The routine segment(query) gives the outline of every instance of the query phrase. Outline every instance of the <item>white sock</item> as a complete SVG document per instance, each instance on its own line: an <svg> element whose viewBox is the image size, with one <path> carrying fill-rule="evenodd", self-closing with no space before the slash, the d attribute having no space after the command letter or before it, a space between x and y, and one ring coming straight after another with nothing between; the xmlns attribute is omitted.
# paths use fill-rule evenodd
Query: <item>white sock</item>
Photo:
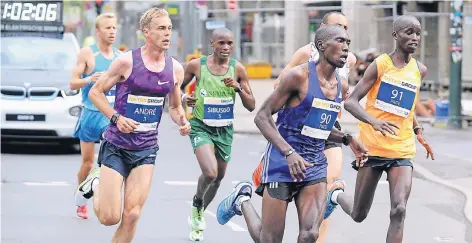
<svg viewBox="0 0 472 243"><path fill-rule="evenodd" d="M237 199L237 201L236 205L238 210L242 212L242 208L241 207L243 202L250 200L250 197L245 195L241 195L243 196L239 196Z"/></svg>
<svg viewBox="0 0 472 243"><path fill-rule="evenodd" d="M99 184L99 178L97 178L93 180L92 183L92 191L95 192L96 190L96 188Z"/></svg>
<svg viewBox="0 0 472 243"><path fill-rule="evenodd" d="M336 204L338 204L337 199L337 198L339 194L345 192L342 190L336 190L332 193L331 200L332 202Z"/></svg>

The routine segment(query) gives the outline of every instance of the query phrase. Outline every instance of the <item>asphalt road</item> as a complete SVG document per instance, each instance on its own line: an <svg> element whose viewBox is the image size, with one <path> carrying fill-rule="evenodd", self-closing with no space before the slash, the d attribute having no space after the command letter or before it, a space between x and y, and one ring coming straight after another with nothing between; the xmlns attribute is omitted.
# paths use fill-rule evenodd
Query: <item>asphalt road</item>
<svg viewBox="0 0 472 243"><path fill-rule="evenodd" d="M76 175L80 161L80 155L64 148L41 146L2 146L1 163L2 176L1 195L1 241L7 243L19 242L34 243L38 242L51 243L80 243L84 242L97 243L109 242L116 227L106 227L99 224L89 205L90 216L89 220L76 219L73 194L76 183ZM191 149L188 137L181 137L168 117L164 115L161 127L160 145L161 149L156 164L151 192L142 214L134 242L188 242L189 227L187 223L187 217L190 212L190 202L195 191L197 179L200 171ZM462 212L465 198L461 194L425 180L415 174L411 196L408 204L404 239L404 243L425 243L446 242L463 243L470 242L466 237L468 225ZM251 179L252 171L257 164L266 142L262 136L237 134L235 137L231 161L225 178L215 200L210 206L206 216L208 227L205 233L205 242L222 243L251 242L243 217L236 217L227 226L222 226L217 223L214 215L218 201L230 192L235 181ZM367 219L361 224L355 223L339 209L334 212L327 243L341 243L351 242L374 243L384 242L389 220L389 193L384 174L377 190L372 209ZM288 211L284 242L294 243L298 232L298 222L294 205L290 204ZM342 173L348 184L347 192L352 192L355 179L355 171L345 166ZM254 206L260 211L261 199L256 195L253 199ZM346 166L352 160L352 154L346 150L345 157Z"/></svg>

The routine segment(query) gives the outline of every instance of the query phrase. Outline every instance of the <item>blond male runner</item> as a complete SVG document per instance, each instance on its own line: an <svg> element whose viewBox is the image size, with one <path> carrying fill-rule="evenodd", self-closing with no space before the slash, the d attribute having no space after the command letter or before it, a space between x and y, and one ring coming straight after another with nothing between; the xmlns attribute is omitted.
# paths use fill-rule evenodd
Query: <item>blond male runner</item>
<svg viewBox="0 0 472 243"><path fill-rule="evenodd" d="M76 65L72 73L72 78L70 82L70 89L75 90L81 88L83 108L82 112L77 122L73 137L80 138L80 143L82 158L81 166L77 175L78 184L82 183L91 170L93 166L95 151L94 144L101 139L102 135L110 121L102 114L98 110L88 97L89 92L93 85L99 78L109 67L112 61L119 56L120 51L112 47L115 41L117 21L116 16L111 13L106 13L98 16L95 23L95 30L97 43L87 47L82 48L79 52ZM77 207L77 217L84 219L88 218L87 205ZM107 97L112 105L114 100L114 88L107 93Z"/></svg>
<svg viewBox="0 0 472 243"><path fill-rule="evenodd" d="M109 70L101 76L99 81L94 85L90 93L91 100L106 117L110 119L111 123L106 132L100 149L98 161L100 167L92 170L85 180L76 190L76 204L80 206L86 204L88 199L94 196L94 208L99 221L103 224L108 226L117 224L121 218L121 223L113 237L112 242L131 242L134 237L143 206L147 198L151 184L155 162L159 148L158 143L158 130L166 96L169 95L169 112L172 119L179 126L180 134L185 137L190 131L190 125L185 117L185 113L180 101L181 93L180 88L184 75L184 70L181 64L165 53L170 46L172 30L172 23L166 10L158 8L151 8L143 14L140 20L140 28L146 40L146 44L142 47L133 50L122 55L112 63ZM104 93L116 85L116 99L114 108L108 103ZM124 183L124 207L122 210L122 187Z"/></svg>

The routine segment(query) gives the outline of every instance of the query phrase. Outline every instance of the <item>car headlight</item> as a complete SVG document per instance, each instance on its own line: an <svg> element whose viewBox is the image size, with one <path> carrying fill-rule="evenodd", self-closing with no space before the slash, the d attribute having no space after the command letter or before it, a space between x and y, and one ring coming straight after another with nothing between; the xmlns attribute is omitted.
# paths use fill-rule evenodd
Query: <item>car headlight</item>
<svg viewBox="0 0 472 243"><path fill-rule="evenodd" d="M80 106L73 106L75 107L71 107L69 110L69 114L72 116L79 117L81 113L82 109L82 107Z"/></svg>
<svg viewBox="0 0 472 243"><path fill-rule="evenodd" d="M61 92L63 96L63 97L70 96L74 96L78 94L79 94L80 89L79 91L79 89L75 90L62 90Z"/></svg>

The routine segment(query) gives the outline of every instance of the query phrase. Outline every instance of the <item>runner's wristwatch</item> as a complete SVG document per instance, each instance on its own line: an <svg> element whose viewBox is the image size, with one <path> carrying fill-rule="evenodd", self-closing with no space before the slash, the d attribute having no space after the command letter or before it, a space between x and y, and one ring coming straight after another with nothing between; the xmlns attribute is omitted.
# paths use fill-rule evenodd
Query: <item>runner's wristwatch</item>
<svg viewBox="0 0 472 243"><path fill-rule="evenodd" d="M238 87L236 88L235 89L236 92L241 92L242 90L241 84L239 83L238 82Z"/></svg>
<svg viewBox="0 0 472 243"><path fill-rule="evenodd" d="M342 138L342 141L343 145L347 146L351 143L352 139L352 135L348 134L350 133L345 133Z"/></svg>
<svg viewBox="0 0 472 243"><path fill-rule="evenodd" d="M417 130L420 129L423 131L424 131L424 128L420 126L416 126L414 129L414 131L415 135L419 135L418 134Z"/></svg>
<svg viewBox="0 0 472 243"><path fill-rule="evenodd" d="M291 150L290 148L288 152L284 154L285 158L286 158L294 153L295 152L291 147Z"/></svg>
<svg viewBox="0 0 472 243"><path fill-rule="evenodd" d="M114 125L116 125L118 119L120 115L119 113L114 113L110 119L110 122Z"/></svg>

